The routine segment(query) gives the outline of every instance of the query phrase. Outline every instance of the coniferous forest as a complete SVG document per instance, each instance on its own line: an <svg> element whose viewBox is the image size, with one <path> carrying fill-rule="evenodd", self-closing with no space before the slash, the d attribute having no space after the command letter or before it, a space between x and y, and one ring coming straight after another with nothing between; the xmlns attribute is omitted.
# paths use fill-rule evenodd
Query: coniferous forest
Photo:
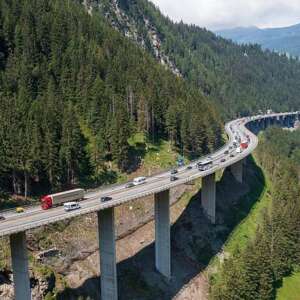
<svg viewBox="0 0 300 300"><path fill-rule="evenodd" d="M300 61L268 50L264 52L260 45L238 45L228 40L218 37L212 32L194 25L187 25L182 22L176 23L161 14L154 4L146 0L117 0L119 5L129 18L135 22L140 40L144 40L145 47L151 52L153 52L149 35L145 25L145 18L149 23L149 27L155 28L161 42L160 50L167 55L180 71L183 77L194 86L199 88L218 108L221 113L227 118L233 118L239 115L257 114L260 109L264 111L271 108L275 111L284 111L295 110L299 107L300 81ZM112 23L118 25L118 19L111 9L110 0L95 0L91 2L101 2L102 15L108 13ZM119 26L120 31L124 31L123 24Z"/></svg>
<svg viewBox="0 0 300 300"><path fill-rule="evenodd" d="M299 60L261 49L258 45L238 45L217 36L205 29L174 22L163 16L153 4L145 0L86 0L0 0L0 209L13 194L32 199L44 193L59 191L77 186L85 188L95 187L116 181L115 170L129 174L133 168L133 162L140 155L129 142L137 133L154 143L163 140L169 141L174 150L190 159L209 153L223 144L223 124L225 120L241 115L255 114L270 108L276 111L299 110L300 80L300 64ZM272 300L276 298L276 290L284 277L300 268L300 131L289 132L276 128L270 128L262 135L256 156L271 183L271 200L263 211L261 223L244 248L238 248L232 256L225 260L218 276L223 279L212 282L211 297L216 300L244 299L249 300ZM156 46L175 65L178 74L157 61L148 27L156 29L161 44ZM119 21L120 15L112 11L112 3L118 3L117 7L137 26L136 41L124 36L127 32ZM97 3L91 12L88 7L92 3ZM137 280L136 285L143 284Z"/></svg>
<svg viewBox="0 0 300 300"><path fill-rule="evenodd" d="M262 219L253 238L249 240L244 250L237 248L234 254L226 260L219 275L221 279L212 288L212 299L225 300L239 299L256 300L269 300L276 299L276 288L280 287L283 277L289 275L295 270L299 270L300 262L300 141L300 130L290 133L278 128L270 128L265 132L257 150L257 157L272 184L271 191L271 201L263 212Z"/></svg>
<svg viewBox="0 0 300 300"><path fill-rule="evenodd" d="M161 66L145 52L111 28L101 16L90 16L79 1L50 0L0 0L0 140L0 186L3 192L28 195L72 186L77 184L102 183L102 179L107 171L107 161L114 161L121 171L128 171L130 147L127 139L136 132L143 132L151 139L167 138L171 140L175 148L183 149L184 154L193 157L208 152L221 143L222 124L217 112L201 93Z"/></svg>

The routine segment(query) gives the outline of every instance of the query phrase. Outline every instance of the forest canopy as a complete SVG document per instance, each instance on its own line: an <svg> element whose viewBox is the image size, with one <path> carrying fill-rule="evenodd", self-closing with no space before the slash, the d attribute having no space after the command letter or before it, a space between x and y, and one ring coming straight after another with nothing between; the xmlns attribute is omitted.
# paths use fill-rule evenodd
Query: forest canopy
<svg viewBox="0 0 300 300"><path fill-rule="evenodd" d="M217 36L212 32L194 25L188 25L181 22L177 23L162 15L158 8L151 2L147 0L118 0L117 2L120 8L137 28L138 39L142 41L149 52L154 54L149 29L154 30L160 39L160 51L168 56L186 80L195 87L199 88L218 108L226 118L230 119L240 115L256 114L261 110L272 109L279 112L298 110L300 102L300 63L298 59L289 57L285 54L281 54L267 50L263 51L260 45L238 45L230 41ZM102 15L109 15L111 22L118 26L120 31L124 33L124 24L120 24L118 16L112 12L112 1L104 0L98 1L101 5Z"/></svg>
<svg viewBox="0 0 300 300"><path fill-rule="evenodd" d="M23 194L38 193L90 182L101 184L101 175L107 171L107 161L114 161L121 171L128 171L130 163L129 158L130 147L127 140L136 132L142 132L153 140L161 138L170 139L175 148L183 149L184 154L193 157L206 153L220 144L222 131L221 122L217 112L201 93L161 66L149 55L108 25L106 20L99 15L90 15L79 1L47 0L0 0L0 171L0 188L7 193Z"/></svg>

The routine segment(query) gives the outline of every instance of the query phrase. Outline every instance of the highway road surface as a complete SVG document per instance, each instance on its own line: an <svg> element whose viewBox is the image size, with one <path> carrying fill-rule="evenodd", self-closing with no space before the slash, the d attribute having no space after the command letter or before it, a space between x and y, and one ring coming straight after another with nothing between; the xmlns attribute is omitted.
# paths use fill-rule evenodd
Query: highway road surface
<svg viewBox="0 0 300 300"><path fill-rule="evenodd" d="M3 213L5 220L0 221L0 236L8 235L66 219L120 205L127 202L146 196L157 193L211 174L218 170L223 169L243 159L247 156L256 148L258 141L257 137L244 126L248 123L267 118L275 118L293 115L299 116L298 112L293 113L287 113L263 115L238 119L230 122L225 125L225 129L228 137L228 142L221 148L209 156L203 157L191 163L191 170L187 165L178 169L177 181L170 181L170 170L146 178L146 182L144 184L128 188L124 184L109 186L101 190L86 193L84 200L80 202L81 208L75 211L65 212L63 206L55 207L48 210L42 210L40 206L35 206L26 208L25 212L18 214L12 211L8 211ZM248 148L243 150L241 153L237 153L233 144L237 136L243 140L248 136L249 140ZM199 171L196 164L208 157L212 158L213 163L210 169L203 171ZM100 198L105 195L112 197L112 200L102 203Z"/></svg>

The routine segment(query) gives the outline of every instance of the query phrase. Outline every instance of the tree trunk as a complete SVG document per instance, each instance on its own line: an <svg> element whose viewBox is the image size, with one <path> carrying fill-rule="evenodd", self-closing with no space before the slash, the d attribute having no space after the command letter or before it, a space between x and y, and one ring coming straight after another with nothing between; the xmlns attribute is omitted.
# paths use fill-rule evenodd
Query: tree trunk
<svg viewBox="0 0 300 300"><path fill-rule="evenodd" d="M12 175L12 179L13 183L12 181L13 185L13 193L16 194L17 194L17 182L16 173L14 169Z"/></svg>
<svg viewBox="0 0 300 300"><path fill-rule="evenodd" d="M27 200L28 192L28 173L25 169L24 172L24 194L25 200Z"/></svg>

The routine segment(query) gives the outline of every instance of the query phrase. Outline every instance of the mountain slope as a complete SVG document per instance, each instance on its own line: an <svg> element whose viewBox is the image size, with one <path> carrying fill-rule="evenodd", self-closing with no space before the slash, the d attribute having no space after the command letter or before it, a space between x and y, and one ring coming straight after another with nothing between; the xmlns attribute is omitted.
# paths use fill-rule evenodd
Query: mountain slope
<svg viewBox="0 0 300 300"><path fill-rule="evenodd" d="M300 64L295 60L266 51L262 51L258 45L240 46L217 36L211 32L193 25L189 26L182 23L175 23L161 14L159 10L151 3L145 0L116 0L112 1L102 0L96 2L100 12L117 28L127 36L132 38L159 60L163 57L167 57L183 77L195 86L199 88L213 101L217 104L226 117L230 118L239 114L257 113L261 109L265 110L271 108L276 111L290 110L299 107L300 84ZM117 14L116 9L122 13Z"/></svg>
<svg viewBox="0 0 300 300"><path fill-rule="evenodd" d="M283 53L288 53L295 56L300 56L300 24L298 24L288 27L280 28L260 29L256 27L242 28L236 28L225 30L221 30L216 32L216 34L225 38L230 39L236 42L241 44L248 43L256 43L262 45L263 48L277 51Z"/></svg>
<svg viewBox="0 0 300 300"><path fill-rule="evenodd" d="M18 0L0 0L0 163L0 187L3 192L26 195L41 193L51 190L58 190L76 185L99 185L116 178L115 169L111 168L112 163L122 171L128 171L133 168L132 161L143 159L143 153L138 153L128 143L129 138L137 132L142 132L153 141L163 138L170 139L175 149L179 149L191 157L207 152L218 145L221 140L221 123L217 112L201 93L187 85L183 80L161 66L148 54L109 26L103 17L96 15L91 16L78 1Z"/></svg>

